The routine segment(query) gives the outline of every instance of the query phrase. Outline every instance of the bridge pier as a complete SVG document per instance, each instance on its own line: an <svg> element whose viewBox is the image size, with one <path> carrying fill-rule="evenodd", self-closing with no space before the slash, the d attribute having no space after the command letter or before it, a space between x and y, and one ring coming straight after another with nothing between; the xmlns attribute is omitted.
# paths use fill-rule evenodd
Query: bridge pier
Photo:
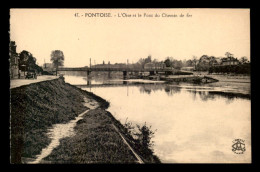
<svg viewBox="0 0 260 172"><path fill-rule="evenodd" d="M87 74L88 78L91 73L90 69L89 71L88 69Z"/></svg>
<svg viewBox="0 0 260 172"><path fill-rule="evenodd" d="M150 75L154 75L156 73L154 71L150 71Z"/></svg>
<svg viewBox="0 0 260 172"><path fill-rule="evenodd" d="M87 85L90 86L91 84L91 80L87 80Z"/></svg>
<svg viewBox="0 0 260 172"><path fill-rule="evenodd" d="M108 78L111 78L111 71L108 71Z"/></svg>
<svg viewBox="0 0 260 172"><path fill-rule="evenodd" d="M127 77L127 71L123 71L123 78L126 79Z"/></svg>
<svg viewBox="0 0 260 172"><path fill-rule="evenodd" d="M171 75L173 73L170 71L165 71L165 75Z"/></svg>

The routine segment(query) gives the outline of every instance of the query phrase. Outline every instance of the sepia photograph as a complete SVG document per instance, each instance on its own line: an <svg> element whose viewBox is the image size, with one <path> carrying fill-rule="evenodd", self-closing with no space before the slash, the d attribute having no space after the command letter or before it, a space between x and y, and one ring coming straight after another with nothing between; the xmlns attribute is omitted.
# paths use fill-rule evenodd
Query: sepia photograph
<svg viewBox="0 0 260 172"><path fill-rule="evenodd" d="M10 8L9 52L10 104L9 125L10 137L10 164L202 164L248 164L252 164L251 131L251 70L250 37L250 8L109 8Z"/></svg>

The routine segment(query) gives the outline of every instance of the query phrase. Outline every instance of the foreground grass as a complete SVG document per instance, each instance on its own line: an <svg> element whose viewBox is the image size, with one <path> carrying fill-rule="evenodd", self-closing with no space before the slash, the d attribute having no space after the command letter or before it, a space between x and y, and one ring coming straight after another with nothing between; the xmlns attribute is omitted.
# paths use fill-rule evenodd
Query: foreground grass
<svg viewBox="0 0 260 172"><path fill-rule="evenodd" d="M123 141L119 134L115 130L112 125L113 124L113 120L106 111L101 109L91 110L85 115L83 119L78 122L75 128L76 132L75 136L63 139L58 147L52 151L51 155L50 155L44 159L56 163L78 163L82 164L89 163L136 163L136 159L131 151Z"/></svg>
<svg viewBox="0 0 260 172"><path fill-rule="evenodd" d="M52 151L52 153L47 157L43 160L50 161L53 163L71 163L75 164L96 163L137 163L137 159L128 147L124 142L113 126L116 126L123 135L126 136L123 130L122 132L123 126L110 113L104 110L99 108L100 109L91 110L86 114L85 114L83 119L78 121L75 130L76 132L74 136L62 139L60 145ZM146 163L160 163L159 159L152 154L141 156L142 160ZM130 140L126 138L130 144ZM133 138L130 139L133 141Z"/></svg>
<svg viewBox="0 0 260 172"><path fill-rule="evenodd" d="M84 100L83 97L96 98L98 102L102 102L101 98L77 88L69 84L65 84L62 79L50 80L52 81L41 82L25 86L14 88L10 90L11 94L11 103L10 107L11 113L11 163L21 163L21 157L35 158L36 155L40 153L42 149L48 145L51 141L46 134L48 128L57 123L65 123L73 119L81 113L88 109L88 108L83 105ZM108 102L103 100L102 107L108 107Z"/></svg>
<svg viewBox="0 0 260 172"><path fill-rule="evenodd" d="M145 163L159 163L160 161L149 148L143 146L136 142L128 132L127 129L108 112L104 110L109 106L109 103L100 97L88 92L82 90L76 87L66 83L62 79L50 80L52 81L41 82L11 89L11 163L21 163L22 159L26 161L34 158L41 153L41 150L49 145L51 140L46 134L48 128L52 127L53 124L66 123L73 119L88 108L83 105L84 97L93 99L99 103L99 109L89 111L77 124L75 128L76 134L72 137L62 139L60 145L47 157L44 160L49 163L137 163L136 158L130 149L123 141L119 134L114 127L114 125Z"/></svg>

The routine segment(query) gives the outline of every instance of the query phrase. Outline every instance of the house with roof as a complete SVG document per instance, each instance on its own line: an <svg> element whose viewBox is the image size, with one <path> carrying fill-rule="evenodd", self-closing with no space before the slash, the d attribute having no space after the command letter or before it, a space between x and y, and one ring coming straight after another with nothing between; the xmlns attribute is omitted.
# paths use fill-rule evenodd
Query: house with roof
<svg viewBox="0 0 260 172"><path fill-rule="evenodd" d="M165 63L155 62L148 62L150 63L146 63L144 66L144 69L162 69L166 67Z"/></svg>
<svg viewBox="0 0 260 172"><path fill-rule="evenodd" d="M212 63L213 66L221 65L222 61L222 58L220 57L216 57Z"/></svg>
<svg viewBox="0 0 260 172"><path fill-rule="evenodd" d="M237 58L231 57L228 57L220 59L222 60L221 65L225 66L228 65L238 65L239 64L239 60Z"/></svg>

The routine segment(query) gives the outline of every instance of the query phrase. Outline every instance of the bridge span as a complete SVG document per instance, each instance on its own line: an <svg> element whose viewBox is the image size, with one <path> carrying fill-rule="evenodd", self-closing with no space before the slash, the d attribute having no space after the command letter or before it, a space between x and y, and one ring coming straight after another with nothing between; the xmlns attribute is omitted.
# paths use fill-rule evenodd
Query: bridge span
<svg viewBox="0 0 260 172"><path fill-rule="evenodd" d="M124 72L122 71L131 72L146 72L155 71L162 72L169 71L173 71L176 69L168 68L147 68L143 69L135 68L88 68L84 67L76 68L69 68L66 67L62 68L58 68L58 71L91 71L89 72L94 71L120 71Z"/></svg>
<svg viewBox="0 0 260 172"><path fill-rule="evenodd" d="M87 76L88 75L93 71L101 71L112 72L116 71L123 72L123 75L126 76L128 72L150 72L150 75L152 75L159 72L163 72L167 74L167 73L176 71L176 69L170 68L147 68L143 69L137 68L112 68L114 67L108 68L97 68L93 67L93 68L84 67L72 68L65 67L63 68L58 68L58 71L62 72L63 71L82 71L87 72Z"/></svg>

